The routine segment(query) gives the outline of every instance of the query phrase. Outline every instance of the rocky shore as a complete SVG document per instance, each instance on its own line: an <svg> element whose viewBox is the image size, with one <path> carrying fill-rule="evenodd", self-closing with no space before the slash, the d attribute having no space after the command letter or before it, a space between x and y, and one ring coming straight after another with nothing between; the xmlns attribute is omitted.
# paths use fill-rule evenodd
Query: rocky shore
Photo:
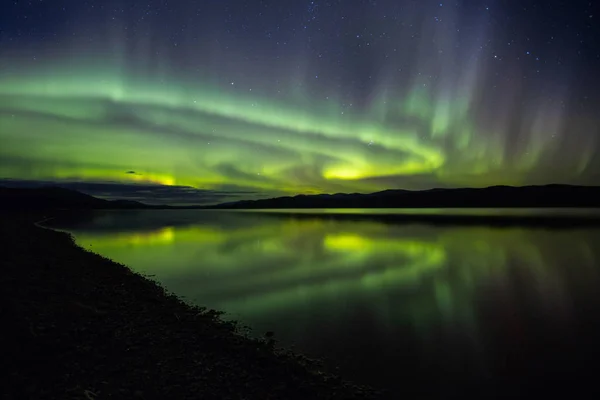
<svg viewBox="0 0 600 400"><path fill-rule="evenodd" d="M272 341L253 339L239 333L233 323L222 321L218 312L188 305L156 283L119 264L76 246L69 235L35 226L33 222L42 215L3 215L0 231L2 247L1 302L1 320L2 376L6 379L1 391L5 399L220 399L378 399L377 393L322 372L318 364L302 356L275 350Z"/></svg>

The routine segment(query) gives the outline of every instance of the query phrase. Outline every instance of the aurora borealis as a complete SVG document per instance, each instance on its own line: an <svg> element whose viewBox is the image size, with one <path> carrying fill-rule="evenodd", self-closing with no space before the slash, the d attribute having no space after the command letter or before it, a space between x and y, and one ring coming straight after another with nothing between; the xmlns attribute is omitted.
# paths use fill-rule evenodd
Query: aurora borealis
<svg viewBox="0 0 600 400"><path fill-rule="evenodd" d="M600 106L598 25L591 1L543 2L368 0L324 1L94 1L12 1L2 8L0 40L0 178L12 183L59 182L96 195L173 203L203 203L301 193L366 192L391 188L422 189L437 187L543 184L549 183L600 184L599 129L597 110Z"/></svg>

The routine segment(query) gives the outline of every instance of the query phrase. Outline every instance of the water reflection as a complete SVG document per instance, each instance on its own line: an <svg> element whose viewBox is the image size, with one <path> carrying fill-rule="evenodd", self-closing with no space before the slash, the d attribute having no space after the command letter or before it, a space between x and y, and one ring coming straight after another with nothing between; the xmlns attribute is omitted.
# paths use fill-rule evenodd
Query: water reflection
<svg viewBox="0 0 600 400"><path fill-rule="evenodd" d="M183 211L132 211L96 214L90 222L56 224L74 233L80 244L146 274L155 275L167 288L199 304L224 310L261 332L273 329L285 344L296 344L306 352L331 358L350 376L390 388L395 394L409 387L421 393L436 393L442 397L477 386L507 390L531 378L532 368L543 360L550 365L549 353L554 355L552 373L568 374L593 354L591 345L599 331L595 317L600 309L597 297L600 230L592 228L547 230L514 227L504 228L386 224L372 221L342 221L319 218L264 217L254 214ZM575 351L578 346L587 346L585 352Z"/></svg>

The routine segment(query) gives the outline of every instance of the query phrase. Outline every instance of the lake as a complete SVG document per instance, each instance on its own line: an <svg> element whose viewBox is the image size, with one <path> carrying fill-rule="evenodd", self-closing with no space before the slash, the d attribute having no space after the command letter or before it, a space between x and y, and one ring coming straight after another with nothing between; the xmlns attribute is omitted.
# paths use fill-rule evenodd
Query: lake
<svg viewBox="0 0 600 400"><path fill-rule="evenodd" d="M72 233L81 246L131 267L135 271L149 275L189 302L227 312L226 317L250 326L257 337L270 330L282 346L292 346L309 355L324 358L346 378L389 390L390 398L433 396L440 399L479 393L487 398L504 395L513 397L527 390L581 389L595 381L595 365L599 354L596 342L600 335L600 226L487 226L485 220L469 225L389 222L376 218L348 219L331 217L338 212L322 210L303 216L278 213L184 210L149 210L145 211L106 211L49 221L46 225ZM490 214L531 215L540 211L514 210L499 212L489 210ZM568 211L545 210L558 218ZM433 210L434 214L448 214L446 210ZM473 214L482 215L486 212L478 209Z"/></svg>

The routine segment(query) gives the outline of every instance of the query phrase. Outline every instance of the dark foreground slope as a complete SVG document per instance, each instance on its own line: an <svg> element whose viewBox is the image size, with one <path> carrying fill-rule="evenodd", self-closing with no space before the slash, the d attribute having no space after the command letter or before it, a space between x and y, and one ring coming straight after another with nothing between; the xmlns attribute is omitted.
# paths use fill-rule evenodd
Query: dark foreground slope
<svg viewBox="0 0 600 400"><path fill-rule="evenodd" d="M391 190L366 194L302 195L291 197L282 197L269 199L221 204L209 208L234 209L266 209L289 208L452 208L476 208L480 207L491 208L516 207L528 208L545 207L600 207L600 187L589 186L547 185L545 186L526 186L522 187L496 186L485 188L434 189L421 191Z"/></svg>
<svg viewBox="0 0 600 400"><path fill-rule="evenodd" d="M299 356L276 354L268 342L249 339L237 334L232 325L219 320L217 313L189 306L164 291L161 287L121 265L75 246L69 235L33 226L30 217L1 216L0 230L2 249L0 345L4 382L1 393L8 399L264 399L359 399L376 397L366 390L344 383L340 379L319 373L315 364Z"/></svg>

